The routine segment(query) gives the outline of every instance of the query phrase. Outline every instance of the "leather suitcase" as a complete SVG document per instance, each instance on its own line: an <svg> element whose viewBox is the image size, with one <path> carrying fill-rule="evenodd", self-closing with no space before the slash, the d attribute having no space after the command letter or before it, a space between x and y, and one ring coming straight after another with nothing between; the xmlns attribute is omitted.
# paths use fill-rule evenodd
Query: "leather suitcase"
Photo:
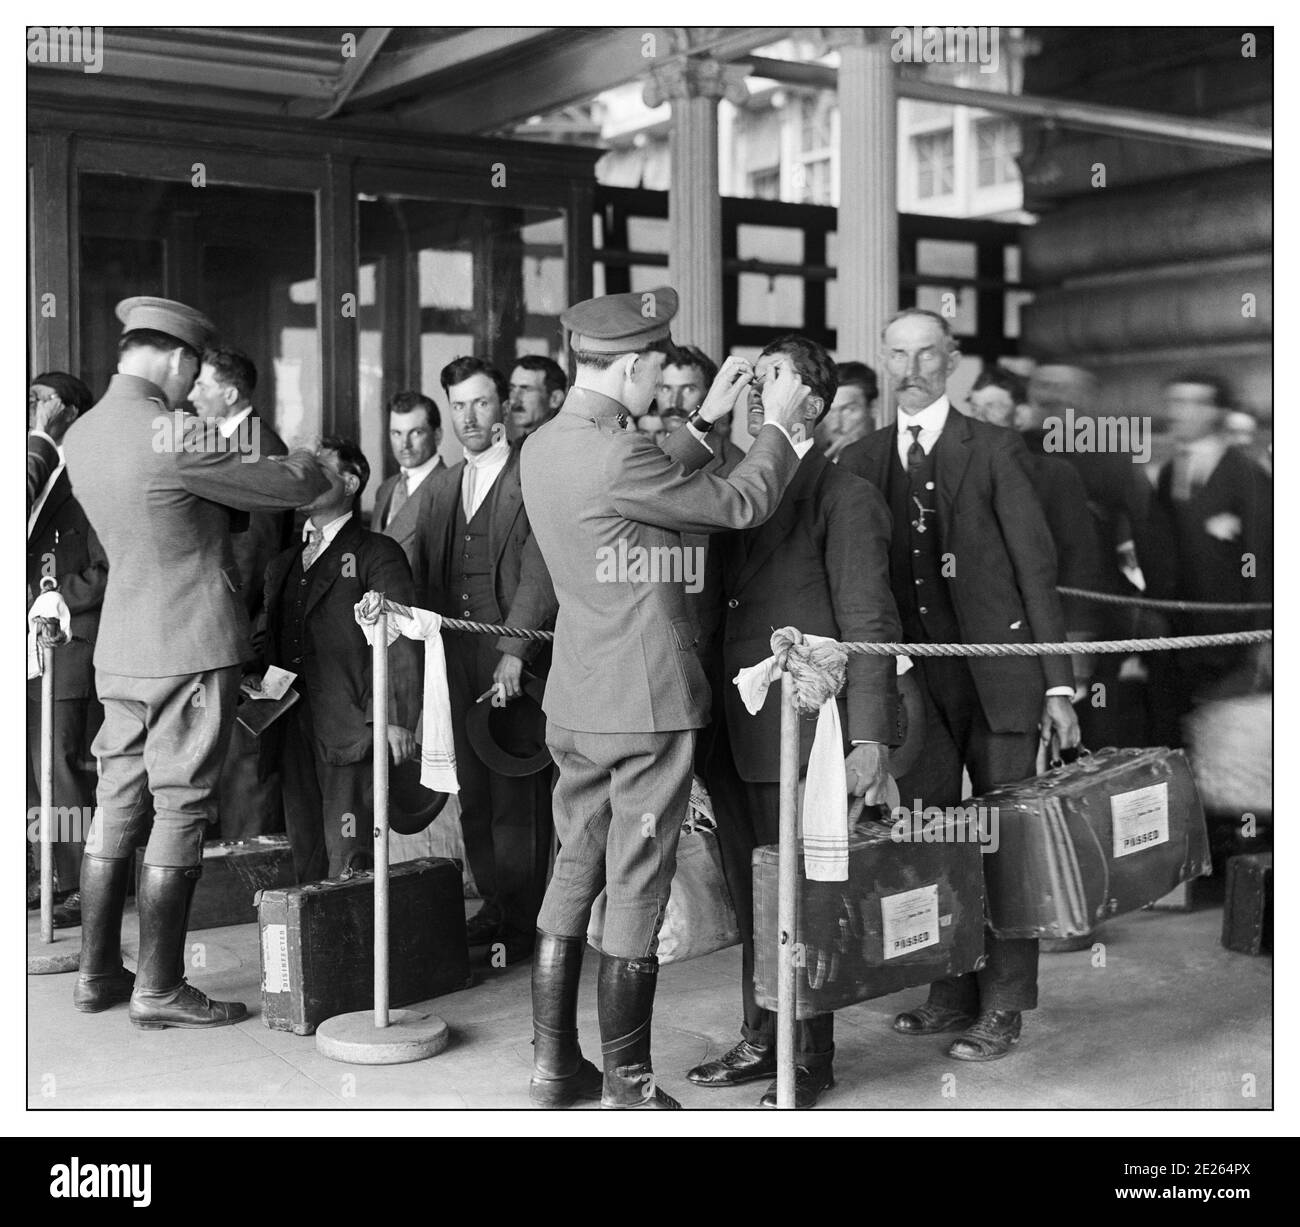
<svg viewBox="0 0 1300 1227"><path fill-rule="evenodd" d="M851 829L849 841L849 879L844 882L807 881L800 856L796 932L796 1016L800 1019L977 969L984 959L984 889L980 847L963 821L948 818L935 825L933 842L896 840L888 823L863 822ZM754 851L755 991L760 1006L777 1009L779 859L777 846L764 846Z"/></svg>
<svg viewBox="0 0 1300 1227"><path fill-rule="evenodd" d="M373 1008L374 878L368 872L353 876L261 892L258 902L262 980L263 1021L268 1028L308 1035L330 1016ZM470 976L460 865L450 859L428 858L391 866L389 878L389 946L390 1006L397 1007L468 987Z"/></svg>
<svg viewBox="0 0 1300 1227"><path fill-rule="evenodd" d="M260 890L292 885L295 879L287 835L266 835L243 841L216 841L205 843L203 851L203 873L195 889L189 924L190 931L257 922L255 897ZM136 855L136 877L137 885L144 856L144 848L139 848Z"/></svg>
<svg viewBox="0 0 1300 1227"><path fill-rule="evenodd" d="M1228 861L1222 936L1222 944L1227 950L1252 955L1271 953L1273 944L1273 853L1237 855Z"/></svg>
<svg viewBox="0 0 1300 1227"><path fill-rule="evenodd" d="M1088 935L1099 921L1153 904L1183 882L1210 872L1211 863L1205 818L1186 756L1181 750L1109 748L1033 778L996 789L970 802L997 817L998 853L989 856L985 865L990 925L995 933L1004 938L1062 938Z"/></svg>

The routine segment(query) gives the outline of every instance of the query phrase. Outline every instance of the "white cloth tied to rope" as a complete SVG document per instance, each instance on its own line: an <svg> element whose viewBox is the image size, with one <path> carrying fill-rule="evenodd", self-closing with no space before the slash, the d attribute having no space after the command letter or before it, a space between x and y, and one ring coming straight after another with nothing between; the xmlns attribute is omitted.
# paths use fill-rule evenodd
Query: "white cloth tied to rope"
<svg viewBox="0 0 1300 1227"><path fill-rule="evenodd" d="M27 675L29 680L43 675L45 668L45 648L41 641L41 622L46 619L56 620L59 626L63 643L71 638L70 622L71 614L59 591L50 589L38 593L27 615L29 629L27 647L28 670Z"/></svg>
<svg viewBox="0 0 1300 1227"><path fill-rule="evenodd" d="M434 612L412 607L409 616L389 611L387 640L390 645L401 635L425 642L425 658L423 701L423 731L420 784L431 790L451 794L459 793L444 647L441 638L442 617ZM354 616L372 647L382 598L372 591L354 606Z"/></svg>
<svg viewBox="0 0 1300 1227"><path fill-rule="evenodd" d="M805 874L808 880L834 882L847 881L849 823L847 800L848 789L836 687L832 688L818 709L817 724L806 773L800 822L804 853ZM753 716L763 707L769 686L781 676L781 667L775 654L757 664L740 670L734 680L747 711ZM802 643L811 648L838 643L834 639L809 634L801 636ZM913 666L909 657L897 657L897 671L900 676Z"/></svg>

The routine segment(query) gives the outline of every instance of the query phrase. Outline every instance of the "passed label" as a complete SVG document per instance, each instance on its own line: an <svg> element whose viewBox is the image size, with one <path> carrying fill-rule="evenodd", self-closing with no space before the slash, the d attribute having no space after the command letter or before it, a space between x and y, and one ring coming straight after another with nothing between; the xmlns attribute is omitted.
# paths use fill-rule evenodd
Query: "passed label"
<svg viewBox="0 0 1300 1227"><path fill-rule="evenodd" d="M262 931L263 991L270 993L281 993L289 991L290 987L287 928L285 924L267 924Z"/></svg>
<svg viewBox="0 0 1300 1227"><path fill-rule="evenodd" d="M884 958L890 959L940 942L939 931L940 926L937 883L881 898Z"/></svg>
<svg viewBox="0 0 1300 1227"><path fill-rule="evenodd" d="M1110 797L1113 838L1113 858L1120 858L1169 841L1168 805L1168 783L1154 785Z"/></svg>

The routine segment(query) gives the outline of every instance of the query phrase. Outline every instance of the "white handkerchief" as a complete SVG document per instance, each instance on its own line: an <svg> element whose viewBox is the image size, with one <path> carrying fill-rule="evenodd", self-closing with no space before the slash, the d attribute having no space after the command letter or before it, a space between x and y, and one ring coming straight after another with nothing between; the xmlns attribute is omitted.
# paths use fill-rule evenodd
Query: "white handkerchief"
<svg viewBox="0 0 1300 1227"><path fill-rule="evenodd" d="M390 613L388 619L388 644L393 643L399 635L425 642L425 671L422 714L423 730L420 783L431 790L452 794L459 792L444 648L440 634L442 617L433 612L412 607L410 616ZM365 620L361 614L368 601L364 598L355 608L355 616L369 643L373 644L376 623Z"/></svg>
<svg viewBox="0 0 1300 1227"><path fill-rule="evenodd" d="M46 650L39 642L37 619L56 619L65 638L70 638L70 612L61 594L56 590L47 590L38 594L27 614L29 627L28 642L28 679L41 676L44 672Z"/></svg>

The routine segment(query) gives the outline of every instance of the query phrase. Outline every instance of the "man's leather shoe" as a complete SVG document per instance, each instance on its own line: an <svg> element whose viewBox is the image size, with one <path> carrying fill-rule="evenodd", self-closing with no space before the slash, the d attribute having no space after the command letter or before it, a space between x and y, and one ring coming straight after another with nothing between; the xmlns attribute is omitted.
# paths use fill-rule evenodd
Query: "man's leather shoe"
<svg viewBox="0 0 1300 1227"><path fill-rule="evenodd" d="M974 1016L963 1011L934 1005L927 1001L913 1010L896 1015L893 1028L897 1033L908 1035L928 1035L969 1028L975 1020Z"/></svg>
<svg viewBox="0 0 1300 1227"><path fill-rule="evenodd" d="M500 919L481 910L467 921L467 942L469 946L476 946L489 944L497 938L500 930Z"/></svg>
<svg viewBox="0 0 1300 1227"><path fill-rule="evenodd" d="M695 1067L688 1072L687 1079L694 1084L706 1087L730 1087L774 1076L776 1065L774 1048L764 1048L742 1040L720 1058Z"/></svg>
<svg viewBox="0 0 1300 1227"><path fill-rule="evenodd" d="M167 992L143 991L137 987L131 996L129 1010L130 1022L140 1030L160 1030L168 1027L187 1028L206 1028L237 1023L247 1017L247 1008L240 1002L214 1001L186 981Z"/></svg>
<svg viewBox="0 0 1300 1227"><path fill-rule="evenodd" d="M832 1065L828 1064L811 1069L803 1065L797 1065L795 1071L795 1109L813 1109L824 1091L834 1086ZM759 1102L761 1107L775 1109L778 1105L777 1081L773 1081Z"/></svg>
<svg viewBox="0 0 1300 1227"><path fill-rule="evenodd" d="M999 1059L1007 1055L1020 1038L1022 1013L1015 1011L994 1011L984 1011L972 1026L950 1046L947 1055L958 1060L974 1062L984 1062Z"/></svg>
<svg viewBox="0 0 1300 1227"><path fill-rule="evenodd" d="M102 974L81 973L74 987L74 1006L79 1012L96 1013L131 999L135 980L134 975L120 966L116 971Z"/></svg>

